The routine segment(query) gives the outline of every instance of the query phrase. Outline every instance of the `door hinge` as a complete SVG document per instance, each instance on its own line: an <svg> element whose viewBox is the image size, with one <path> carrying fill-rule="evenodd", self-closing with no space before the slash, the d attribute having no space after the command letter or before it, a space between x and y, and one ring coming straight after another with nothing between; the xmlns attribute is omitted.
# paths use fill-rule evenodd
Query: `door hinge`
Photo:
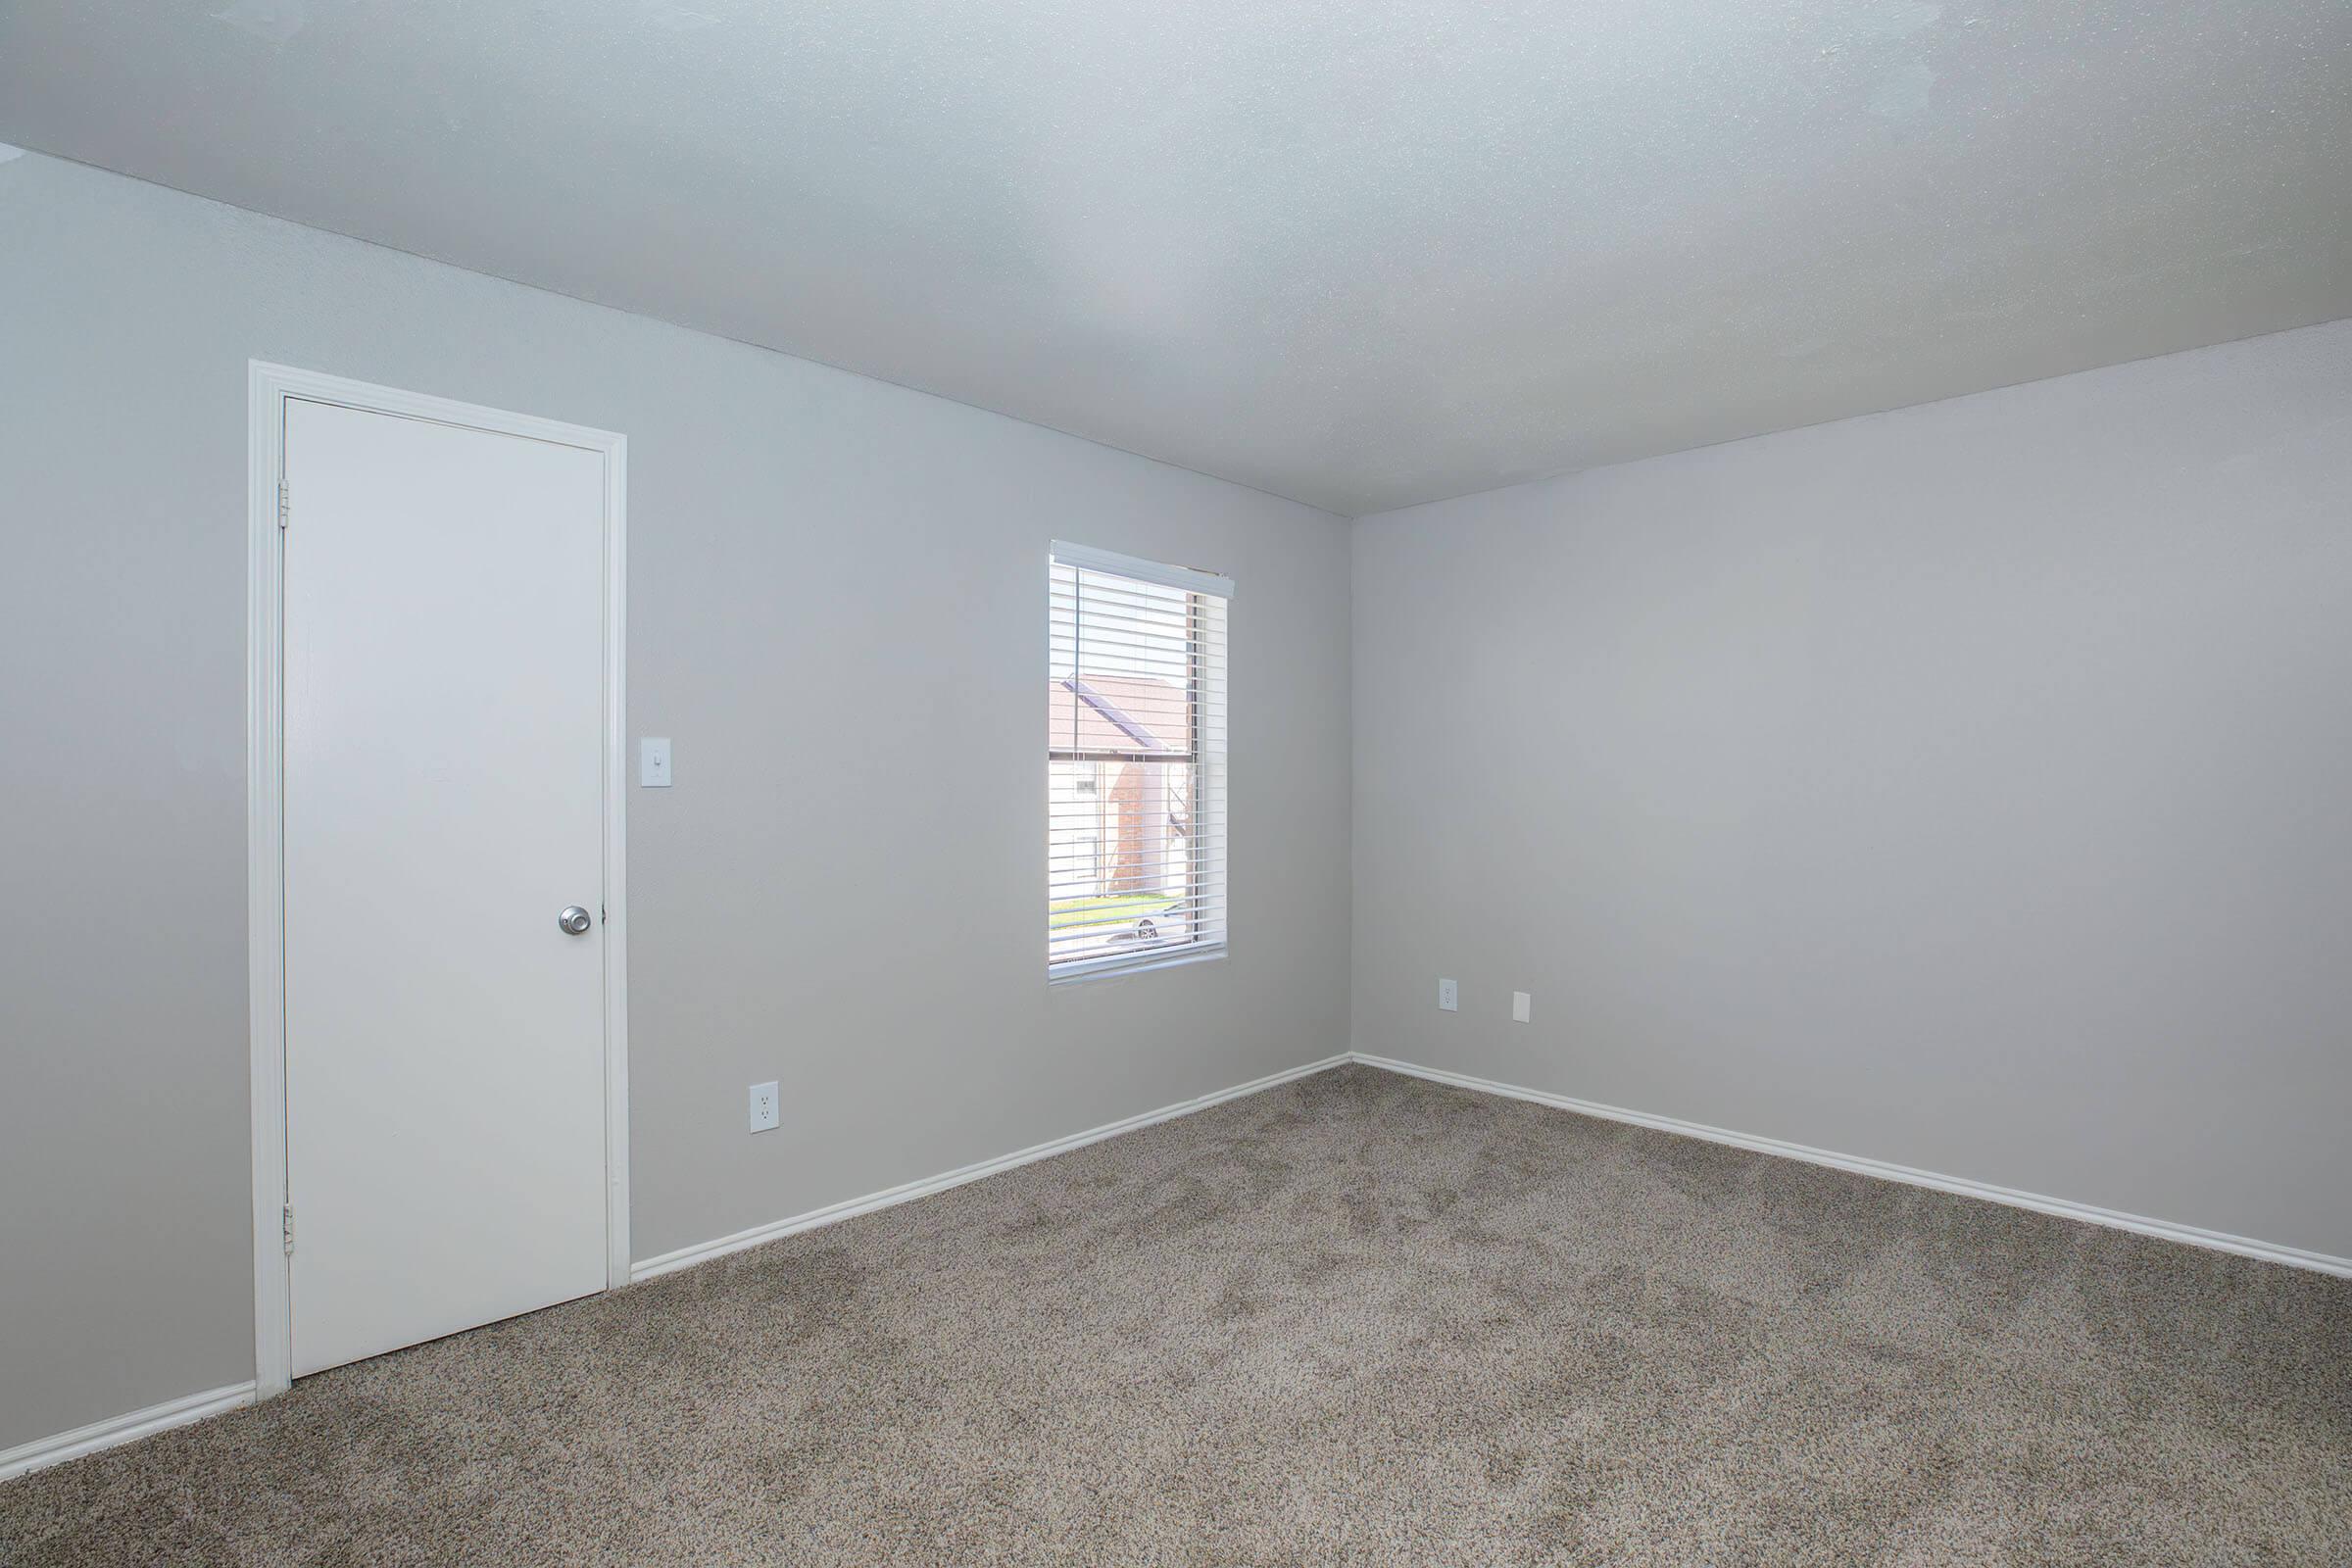
<svg viewBox="0 0 2352 1568"><path fill-rule="evenodd" d="M281 1209L281 1226L282 1248L285 1254L291 1255L295 1249L294 1209L289 1203Z"/></svg>
<svg viewBox="0 0 2352 1568"><path fill-rule="evenodd" d="M290 496L289 487L285 480L281 479L277 488L278 511L277 515L278 525L282 531L288 527L290 508Z"/></svg>

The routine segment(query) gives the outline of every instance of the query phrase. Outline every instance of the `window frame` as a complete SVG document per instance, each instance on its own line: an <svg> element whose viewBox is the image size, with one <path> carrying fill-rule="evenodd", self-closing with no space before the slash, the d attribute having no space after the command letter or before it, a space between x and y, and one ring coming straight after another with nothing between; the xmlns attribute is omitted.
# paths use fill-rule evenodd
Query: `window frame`
<svg viewBox="0 0 2352 1568"><path fill-rule="evenodd" d="M1220 743L1212 760L1207 711L1213 700L1225 720L1219 731L1229 736L1225 667L1230 646L1229 608L1213 619L1206 599L1231 602L1233 580L1215 574L1055 540L1049 553L1048 593L1049 679L1057 678L1051 652L1055 626L1053 603L1058 571L1070 567L1075 591L1089 573L1173 589L1184 593L1187 743L1184 751L1139 752L1103 751L1054 745L1050 726L1047 760L1048 983L1054 986L1221 959L1230 952L1228 820L1229 742ZM1064 763L1142 763L1186 767L1188 834L1197 837L1213 820L1218 837L1209 862L1188 847L1181 902L1193 910L1194 932L1182 942L1138 953L1096 953L1060 959L1054 958L1053 810L1054 769ZM1199 935L1200 910L1213 901L1217 911L1213 936ZM1082 641L1073 616L1072 679L1084 678L1077 662Z"/></svg>

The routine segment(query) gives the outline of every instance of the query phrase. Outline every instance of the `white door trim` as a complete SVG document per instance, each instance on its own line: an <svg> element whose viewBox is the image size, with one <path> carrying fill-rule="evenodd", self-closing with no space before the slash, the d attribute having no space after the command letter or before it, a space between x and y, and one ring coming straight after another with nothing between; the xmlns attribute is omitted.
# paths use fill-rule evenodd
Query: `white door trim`
<svg viewBox="0 0 2352 1568"><path fill-rule="evenodd" d="M629 1277L625 848L625 436L258 361L249 362L248 705L247 715L249 981L253 1175L256 1395L265 1399L291 1387L289 1270L281 1240L287 1161L283 940L283 561L279 502L284 464L284 404L293 398L562 444L601 454L605 478L605 603L604 908L608 1286L624 1285Z"/></svg>

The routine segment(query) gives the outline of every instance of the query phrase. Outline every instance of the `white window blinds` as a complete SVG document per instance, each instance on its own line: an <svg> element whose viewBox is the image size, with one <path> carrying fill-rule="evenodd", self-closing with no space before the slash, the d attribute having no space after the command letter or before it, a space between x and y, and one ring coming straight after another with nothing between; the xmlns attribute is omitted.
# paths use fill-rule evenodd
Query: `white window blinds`
<svg viewBox="0 0 2352 1568"><path fill-rule="evenodd" d="M1229 579L1056 542L1051 558L1048 710L1048 966L1050 978L1062 979L1147 966L1222 951L1226 938L1226 631Z"/></svg>

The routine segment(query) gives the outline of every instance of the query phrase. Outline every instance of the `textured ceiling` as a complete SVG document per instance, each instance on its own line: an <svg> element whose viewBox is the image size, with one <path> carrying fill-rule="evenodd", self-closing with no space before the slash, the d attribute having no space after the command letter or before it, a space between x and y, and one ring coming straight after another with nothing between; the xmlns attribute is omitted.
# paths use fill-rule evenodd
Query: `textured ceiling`
<svg viewBox="0 0 2352 1568"><path fill-rule="evenodd" d="M1615 0L1480 5L1420 0L1199 0L1150 7L1090 0L0 0L0 137L255 209L874 374L1353 514L2352 314L2352 0Z"/></svg>

